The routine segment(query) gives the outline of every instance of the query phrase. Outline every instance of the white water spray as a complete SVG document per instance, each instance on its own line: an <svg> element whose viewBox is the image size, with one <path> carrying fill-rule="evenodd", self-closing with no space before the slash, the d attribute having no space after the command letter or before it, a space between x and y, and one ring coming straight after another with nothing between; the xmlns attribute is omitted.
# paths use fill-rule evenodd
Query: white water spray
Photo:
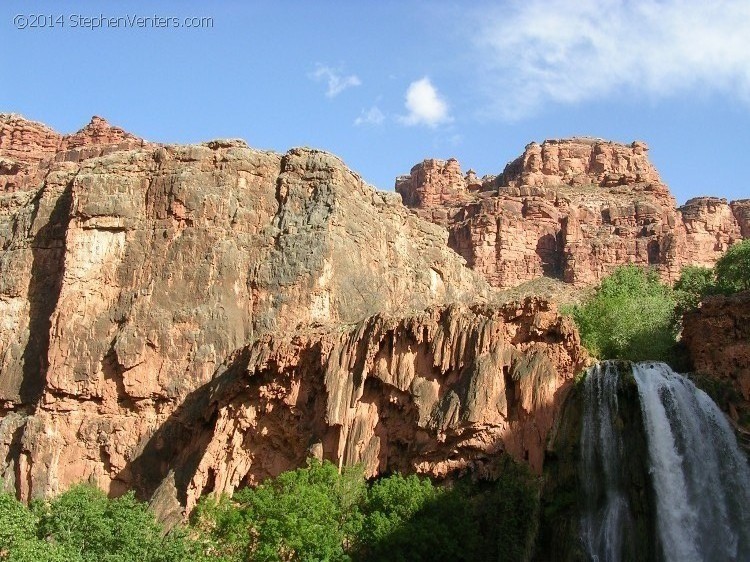
<svg viewBox="0 0 750 562"><path fill-rule="evenodd" d="M582 446L581 471L585 502L584 515L581 524L582 538L585 550L591 555L594 561L619 561L623 543L631 526L631 519L620 469L624 452L623 443L615 429L614 422L618 410L617 397L618 371L615 363L605 362L596 365L589 373L584 383L584 413L581 442Z"/></svg>
<svg viewBox="0 0 750 562"><path fill-rule="evenodd" d="M710 398L685 377L675 373L664 363L643 362L633 365L633 374L637 385L648 450L649 473L654 494L656 535L662 559L670 562L735 561L750 561L750 470L746 457L737 445L734 433L724 415ZM581 476L585 500L581 528L583 545L591 559L598 562L618 562L622 559L623 545L632 538L632 517L626 493L627 479L621 468L625 453L621 437L614 427L617 411L618 365L612 362L604 362L591 369L585 383L585 406L581 440Z"/></svg>
<svg viewBox="0 0 750 562"><path fill-rule="evenodd" d="M750 470L745 456L737 445L735 434L723 414L712 400L685 377L675 373L664 363L640 363L633 366L634 375L637 382L649 450L650 470L656 497L657 527L665 560L682 562L703 561L750 561Z"/></svg>

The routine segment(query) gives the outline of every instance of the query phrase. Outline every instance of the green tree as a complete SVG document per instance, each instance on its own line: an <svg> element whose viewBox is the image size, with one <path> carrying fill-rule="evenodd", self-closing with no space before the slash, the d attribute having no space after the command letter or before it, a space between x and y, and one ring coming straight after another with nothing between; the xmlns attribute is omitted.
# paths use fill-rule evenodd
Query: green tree
<svg viewBox="0 0 750 562"><path fill-rule="evenodd" d="M36 519L32 513L20 502L8 493L0 492L0 553L7 553L13 550L17 543L27 540L32 539L36 537Z"/></svg>
<svg viewBox="0 0 750 562"><path fill-rule="evenodd" d="M0 492L0 560L11 562L80 562L81 558L76 552L51 542L40 540L37 536L37 529L38 519L27 507L8 493Z"/></svg>
<svg viewBox="0 0 750 562"><path fill-rule="evenodd" d="M88 485L78 485L50 501L35 506L39 519L37 533L42 539L59 545L71 551L79 553L84 562L175 562L187 559L190 552L186 541L177 534L163 535L163 530L145 504L136 500L132 492L114 500L110 499L99 489Z"/></svg>
<svg viewBox="0 0 750 562"><path fill-rule="evenodd" d="M531 551L537 500L537 484L526 468L506 458L499 479L493 482L462 480L449 487L435 487L428 478L392 476L378 480L371 486L363 509L365 516L358 559L376 561L463 561L488 560L507 562L529 559Z"/></svg>
<svg viewBox="0 0 750 562"><path fill-rule="evenodd" d="M697 308L701 300L708 295L715 294L718 290L715 273L713 269L699 266L687 266L682 269L679 278L674 287L677 312L679 316L686 311Z"/></svg>
<svg viewBox="0 0 750 562"><path fill-rule="evenodd" d="M199 508L195 522L196 528L208 530L209 536L208 549L225 560L238 561L279 561L283 560L306 561L320 560L341 561L350 559L348 552L361 528L361 516L359 507L366 491L365 481L360 468L345 468L340 475L336 466L328 462L310 461L308 467L283 473L276 478L266 481L255 489L247 488L238 491L232 499L208 500Z"/></svg>
<svg viewBox="0 0 750 562"><path fill-rule="evenodd" d="M449 487L438 487L427 478L397 474L376 480L368 487L359 469L346 469L340 474L332 463L311 462L308 467L284 473L254 489L240 489L233 498L203 499L194 513L192 526L207 558L226 562L322 560L401 561L460 561L493 560L502 562L528 559L537 506L537 484L526 468L507 458L497 482L460 481Z"/></svg>
<svg viewBox="0 0 750 562"><path fill-rule="evenodd" d="M424 509L427 503L435 500L440 493L439 489L434 487L430 480L412 475L407 477L397 474L389 477L380 479L373 483L368 491L365 509L366 517L360 540L371 547L388 541L388 537L394 534L400 526Z"/></svg>
<svg viewBox="0 0 750 562"><path fill-rule="evenodd" d="M474 516L476 527L485 549L486 558L503 562L510 562L529 559L532 551L535 536L538 506L538 483L528 470L527 466L516 463L506 456L499 479L480 488Z"/></svg>
<svg viewBox="0 0 750 562"><path fill-rule="evenodd" d="M730 247L727 251L717 262L715 266L716 277L719 288L725 293L732 293L742 291L750 290L750 238Z"/></svg>
<svg viewBox="0 0 750 562"><path fill-rule="evenodd" d="M208 559L226 562L241 562L250 558L252 552L251 548L250 519L246 510L236 501L226 496L216 498L208 496L202 499L198 504L191 517L192 527L198 534L197 541L202 551Z"/></svg>
<svg viewBox="0 0 750 562"><path fill-rule="evenodd" d="M656 272L632 265L618 267L611 275L604 279L591 297L571 310L582 337L583 344L592 354L601 359L614 358L636 360L669 360L673 358L675 314L676 301L671 288L661 283Z"/></svg>

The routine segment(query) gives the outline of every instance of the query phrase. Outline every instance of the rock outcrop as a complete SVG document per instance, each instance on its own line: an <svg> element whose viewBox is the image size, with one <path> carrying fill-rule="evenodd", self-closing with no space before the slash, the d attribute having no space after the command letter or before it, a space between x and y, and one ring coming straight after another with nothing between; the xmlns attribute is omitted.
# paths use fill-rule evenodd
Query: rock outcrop
<svg viewBox="0 0 750 562"><path fill-rule="evenodd" d="M506 452L540 472L548 435L572 380L572 373L581 370L586 360L573 325L545 302L531 299L520 305L439 307L405 317L377 315L346 328L301 330L288 334L264 337L236 353L208 384L192 393L174 414L162 424L137 457L118 475L148 496L157 482L169 481L189 510L200 495L209 491L228 492L298 466L311 454L341 464L362 463L368 475L397 471L443 477L469 471L491 474L499 452Z"/></svg>
<svg viewBox="0 0 750 562"><path fill-rule="evenodd" d="M562 395L586 359L574 328L543 301L531 300L522 305L493 305L490 286L447 246L447 231L407 211L397 195L377 192L333 155L303 147L281 154L250 149L242 140L219 140L191 147L149 144L96 118L76 135L63 136L16 116L4 116L0 160L11 163L0 199L0 478L24 500L56 493L79 481L91 480L115 496L132 487L174 512L193 505L200 493L225 491L299 465L309 453L341 462L363 462L370 474L397 469L443 476L462 469L490 467L492 454L504 450L540 469L546 436Z"/></svg>
<svg viewBox="0 0 750 562"><path fill-rule="evenodd" d="M528 144L523 155L507 165L502 174L479 179L472 172L463 177L457 161L427 160L411 169L411 174L396 179L396 190L418 215L446 227L450 231L449 245L467 260L468 265L497 287L510 287L541 276L557 277L576 285L588 285L598 281L618 265L631 263L658 267L665 279L674 281L685 264L712 265L727 248L750 233L750 200L731 202L716 198L696 198L679 207L647 157L648 147L640 141L625 145L593 139L575 138Z"/></svg>
<svg viewBox="0 0 750 562"><path fill-rule="evenodd" d="M699 375L706 375L725 384L734 389L734 397L727 397L727 405L731 417L745 426L746 430L750 431L750 292L743 292L728 296L714 296L704 299L699 308L684 315L682 339L689 353L693 367Z"/></svg>
<svg viewBox="0 0 750 562"><path fill-rule="evenodd" d="M74 162L128 148L136 148L149 144L120 128L112 126L100 117L94 116L89 124L75 134L69 135L61 135L43 124L27 120L16 114L0 114L0 192L10 192L37 187L49 171L53 162L66 161Z"/></svg>

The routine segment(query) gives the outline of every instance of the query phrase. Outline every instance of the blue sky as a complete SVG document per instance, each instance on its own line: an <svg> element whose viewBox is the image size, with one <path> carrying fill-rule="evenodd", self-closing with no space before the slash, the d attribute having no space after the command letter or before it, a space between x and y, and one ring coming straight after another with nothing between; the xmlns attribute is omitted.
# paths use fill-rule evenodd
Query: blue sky
<svg viewBox="0 0 750 562"><path fill-rule="evenodd" d="M240 0L159 2L27 1L5 0L0 7L0 57L4 78L0 94L0 111L14 111L64 132L74 132L96 114L149 140L180 143L241 136L253 147L284 151L293 146L311 146L332 151L377 188L392 189L395 177L426 157L458 158L464 170L473 168L480 174L499 173L531 140L586 135L626 142L639 139L649 143L653 161L679 201L707 193L733 199L750 197L747 163L750 146L750 2L740 0L707 2L667 0L659 2L605 0L501 2L244 2ZM116 17L213 18L213 27L198 29L146 28L82 27L82 17L101 17ZM55 27L18 29L41 13L53 17Z"/></svg>

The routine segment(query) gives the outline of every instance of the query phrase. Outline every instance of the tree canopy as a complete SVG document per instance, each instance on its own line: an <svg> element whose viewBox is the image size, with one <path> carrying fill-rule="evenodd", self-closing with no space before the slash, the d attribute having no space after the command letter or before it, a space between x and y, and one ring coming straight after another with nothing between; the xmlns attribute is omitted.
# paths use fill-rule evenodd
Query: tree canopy
<svg viewBox="0 0 750 562"><path fill-rule="evenodd" d="M674 343L675 297L671 288L661 282L655 271L631 265L618 268L600 284L592 296L581 304L573 307L570 311L578 326L584 346L599 359L669 360Z"/></svg>

